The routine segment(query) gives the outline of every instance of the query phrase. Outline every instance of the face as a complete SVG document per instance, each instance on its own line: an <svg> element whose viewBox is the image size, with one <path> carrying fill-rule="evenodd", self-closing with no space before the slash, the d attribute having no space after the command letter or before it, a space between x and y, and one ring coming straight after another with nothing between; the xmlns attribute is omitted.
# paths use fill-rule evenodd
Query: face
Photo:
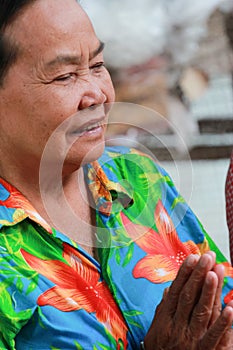
<svg viewBox="0 0 233 350"><path fill-rule="evenodd" d="M71 121L64 124L64 128L59 128L57 140L54 145L54 150L62 154L69 144L65 165L73 167L79 165L88 154L93 153L85 159L89 161L99 157L103 150L104 132L107 117L105 105L114 101L114 93L110 77L104 65L103 56L103 46L95 34L92 26L87 16L75 0L38 0L30 6L24 10L7 31L7 33L19 47L19 55L17 60L10 69L0 90L0 116L1 138L0 145L6 154L21 164L34 164L39 161L48 139L59 126L66 121Z"/></svg>

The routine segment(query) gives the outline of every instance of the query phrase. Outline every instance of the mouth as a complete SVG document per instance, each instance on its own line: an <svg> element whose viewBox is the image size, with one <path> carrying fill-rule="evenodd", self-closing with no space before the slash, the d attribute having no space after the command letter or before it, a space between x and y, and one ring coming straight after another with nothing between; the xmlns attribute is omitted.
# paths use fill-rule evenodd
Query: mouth
<svg viewBox="0 0 233 350"><path fill-rule="evenodd" d="M86 123L81 127L70 132L70 135L74 136L78 136L81 137L85 135L89 135L96 134L100 132L102 132L103 129L106 124L106 122L105 117L101 117L103 118L93 120Z"/></svg>

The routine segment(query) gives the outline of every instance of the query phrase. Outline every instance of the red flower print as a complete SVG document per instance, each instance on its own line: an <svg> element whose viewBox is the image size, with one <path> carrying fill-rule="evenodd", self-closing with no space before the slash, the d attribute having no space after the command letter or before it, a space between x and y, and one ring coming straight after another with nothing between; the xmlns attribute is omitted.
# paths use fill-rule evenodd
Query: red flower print
<svg viewBox="0 0 233 350"><path fill-rule="evenodd" d="M228 292L226 296L224 298L224 303L227 304L232 300L233 300L233 290L230 290L230 292Z"/></svg>
<svg viewBox="0 0 233 350"><path fill-rule="evenodd" d="M168 214L161 201L158 201L154 215L157 231L149 227L138 225L129 220L122 212L121 214L122 222L128 234L142 250L148 254L140 260L133 269L133 276L136 278L145 278L154 283L162 283L174 280L181 265L187 256L191 254L200 254L200 252L197 245L190 241L184 243L180 241L174 226Z"/></svg>
<svg viewBox="0 0 233 350"><path fill-rule="evenodd" d="M67 244L63 242L63 256L67 263L57 260L43 260L34 256L22 249L21 253L29 266L36 271L44 276L56 285L39 296L37 303L41 306L50 305L62 311L66 312L83 309L89 313L95 313L96 317L109 331L116 340L121 339L125 345L125 350L127 346L126 334L127 336L127 327L121 314L105 282L99 281L99 273L95 267L89 260L84 258L78 251Z"/></svg>
<svg viewBox="0 0 233 350"><path fill-rule="evenodd" d="M0 179L0 181L7 190L9 193L9 197L5 200L0 200L0 205L8 208L19 209L23 210L26 214L28 216L33 220L45 228L48 232L52 232L51 228L46 222L39 214L27 199L26 197L13 186L2 179Z"/></svg>

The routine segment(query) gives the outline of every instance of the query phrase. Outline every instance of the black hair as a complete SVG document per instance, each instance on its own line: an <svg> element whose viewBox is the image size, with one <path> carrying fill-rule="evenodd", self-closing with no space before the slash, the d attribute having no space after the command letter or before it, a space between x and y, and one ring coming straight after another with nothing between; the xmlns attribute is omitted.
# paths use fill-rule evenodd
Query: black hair
<svg viewBox="0 0 233 350"><path fill-rule="evenodd" d="M0 86L2 86L5 77L10 67L16 60L18 51L17 46L11 38L6 34L6 30L8 26L10 26L19 15L21 11L36 0L0 0Z"/></svg>

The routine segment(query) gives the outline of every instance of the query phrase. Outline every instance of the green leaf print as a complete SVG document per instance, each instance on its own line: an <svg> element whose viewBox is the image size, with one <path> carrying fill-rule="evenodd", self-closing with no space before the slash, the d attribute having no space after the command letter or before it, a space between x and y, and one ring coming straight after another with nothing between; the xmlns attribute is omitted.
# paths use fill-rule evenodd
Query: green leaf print
<svg viewBox="0 0 233 350"><path fill-rule="evenodd" d="M84 350L82 346L76 341L74 343L76 347L77 350Z"/></svg>
<svg viewBox="0 0 233 350"><path fill-rule="evenodd" d="M0 304L4 310L4 314L1 314L0 331L0 333L7 335L10 338L14 337L15 334L17 329L20 330L22 326L26 323L33 313L31 309L26 309L19 312L15 312L15 307L16 307L13 294L12 297L5 288L4 289L1 282L0 297Z"/></svg>
<svg viewBox="0 0 233 350"><path fill-rule="evenodd" d="M137 316L142 314L142 312L137 310L132 310L130 311L125 311L124 314L126 317L130 317Z"/></svg>
<svg viewBox="0 0 233 350"><path fill-rule="evenodd" d="M131 239L130 237L126 235L126 232L124 228L122 227L118 229L115 229L114 234L114 236L112 236L112 244L115 243L114 246L125 246L130 244L132 240Z"/></svg>
<svg viewBox="0 0 233 350"><path fill-rule="evenodd" d="M119 249L116 249L115 254L115 259L117 264L120 265L121 261L121 258Z"/></svg>
<svg viewBox="0 0 233 350"><path fill-rule="evenodd" d="M2 291L6 291L4 290L6 289L14 283L15 277L11 277L9 278L5 278L4 281L3 280L0 284L0 294L4 292Z"/></svg>
<svg viewBox="0 0 233 350"><path fill-rule="evenodd" d="M143 328L142 327L139 323L132 319L133 317L143 314L143 313L137 310L132 310L128 311L124 311L123 314L128 324L130 324L139 328Z"/></svg>
<svg viewBox="0 0 233 350"><path fill-rule="evenodd" d="M177 204L181 203L183 203L181 204L186 203L183 197L179 195L179 196L175 198L172 204L171 208L174 209Z"/></svg>
<svg viewBox="0 0 233 350"><path fill-rule="evenodd" d="M18 277L17 280L16 285L16 289L17 287L18 291L22 293L24 285L20 277Z"/></svg>
<svg viewBox="0 0 233 350"><path fill-rule="evenodd" d="M102 344L99 342L95 345L93 349L100 350L111 350L115 349L124 350L124 345L122 341L120 339L117 343L115 339L112 335L111 335L109 331L105 328L105 333L110 344L111 344L110 346ZM120 346L120 347L118 346L119 344Z"/></svg>
<svg viewBox="0 0 233 350"><path fill-rule="evenodd" d="M112 347L106 346L99 343L98 344L99 347L97 348L96 346L95 349L97 350L101 349L106 350L112 350Z"/></svg>
<svg viewBox="0 0 233 350"><path fill-rule="evenodd" d="M131 243L129 247L126 255L124 259L123 264L122 266L125 267L129 264L133 256L134 250L134 243Z"/></svg>
<svg viewBox="0 0 233 350"><path fill-rule="evenodd" d="M41 327L41 328L45 329L45 327L46 329L45 324L40 320L44 318L44 315L41 308L42 307L38 307L38 315L40 316L39 320L39 324Z"/></svg>
<svg viewBox="0 0 233 350"><path fill-rule="evenodd" d="M26 292L26 295L28 295L35 290L38 285L38 283L39 275L36 273L35 272L32 276L32 280L29 285Z"/></svg>

